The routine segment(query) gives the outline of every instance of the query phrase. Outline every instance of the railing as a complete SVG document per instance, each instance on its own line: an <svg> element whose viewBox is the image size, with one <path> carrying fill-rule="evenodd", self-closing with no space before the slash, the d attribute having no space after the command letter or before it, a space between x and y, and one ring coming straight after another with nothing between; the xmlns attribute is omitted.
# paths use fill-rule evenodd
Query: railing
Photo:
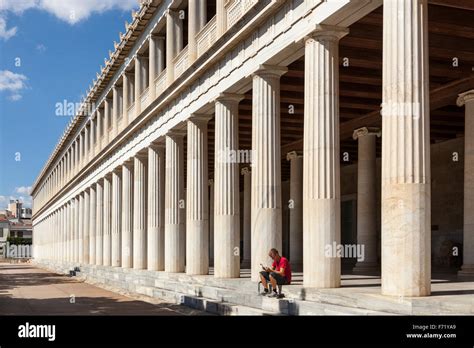
<svg viewBox="0 0 474 348"><path fill-rule="evenodd" d="M166 69L165 69L160 73L159 73L154 82L155 82L155 88L156 97L159 97L162 92L166 89Z"/></svg>
<svg viewBox="0 0 474 348"><path fill-rule="evenodd" d="M259 1L257 0L229 0L225 5L225 10L227 18L227 28L231 27L248 11Z"/></svg>
<svg viewBox="0 0 474 348"><path fill-rule="evenodd" d="M188 46L187 46L174 58L173 63L175 71L174 72L174 78L177 79L188 67Z"/></svg>
<svg viewBox="0 0 474 348"><path fill-rule="evenodd" d="M149 89L148 87L142 92L141 97L141 110L144 110L148 105Z"/></svg>
<svg viewBox="0 0 474 348"><path fill-rule="evenodd" d="M200 31L196 36L197 46L197 56L199 57L204 53L211 47L213 43L217 41L217 20L215 15Z"/></svg>
<svg viewBox="0 0 474 348"><path fill-rule="evenodd" d="M135 104L134 103L132 104L128 107L127 113L129 122L135 118L135 112L134 114L135 108Z"/></svg>

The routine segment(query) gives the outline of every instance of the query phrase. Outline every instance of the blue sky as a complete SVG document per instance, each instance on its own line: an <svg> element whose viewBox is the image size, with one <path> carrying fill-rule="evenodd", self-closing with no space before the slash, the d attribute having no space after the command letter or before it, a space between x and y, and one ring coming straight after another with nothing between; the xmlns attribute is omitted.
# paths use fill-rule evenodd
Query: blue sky
<svg viewBox="0 0 474 348"><path fill-rule="evenodd" d="M69 102L77 103L92 82L108 54L109 49L113 51L113 41L119 41L118 32L124 32L124 20L131 21L130 9L137 6L134 0L0 0L0 179L0 209L4 209L10 198L21 198L28 206L32 200L28 197L28 191L62 134L66 125L69 121L69 117L55 115L56 103Z"/></svg>

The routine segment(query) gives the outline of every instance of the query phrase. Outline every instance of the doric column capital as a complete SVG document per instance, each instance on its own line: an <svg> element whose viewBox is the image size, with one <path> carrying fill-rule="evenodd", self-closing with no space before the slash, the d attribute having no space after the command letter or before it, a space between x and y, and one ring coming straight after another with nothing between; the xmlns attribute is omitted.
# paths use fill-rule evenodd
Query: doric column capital
<svg viewBox="0 0 474 348"><path fill-rule="evenodd" d="M157 151L163 151L165 149L165 145L164 142L160 141L161 142L154 142L150 143L149 148L151 148Z"/></svg>
<svg viewBox="0 0 474 348"><path fill-rule="evenodd" d="M287 153L286 157L287 161L291 161L291 160L302 157L297 151L291 151Z"/></svg>
<svg viewBox="0 0 474 348"><path fill-rule="evenodd" d="M147 159L148 156L147 149L143 150L141 150L134 155L134 158L136 158L140 160L144 160Z"/></svg>
<svg viewBox="0 0 474 348"><path fill-rule="evenodd" d="M175 138L182 138L186 135L186 131L185 129L181 129L173 128L166 132L166 136L174 139Z"/></svg>
<svg viewBox="0 0 474 348"><path fill-rule="evenodd" d="M133 167L133 157L129 158L128 158L123 161L122 166L127 166L125 167L129 168Z"/></svg>
<svg viewBox="0 0 474 348"><path fill-rule="evenodd" d="M161 34L154 33L150 33L152 34L149 34L148 38L150 39L161 40L165 40L165 36Z"/></svg>
<svg viewBox="0 0 474 348"><path fill-rule="evenodd" d="M241 170L241 175L245 175L243 176L251 174L251 168L249 167L243 167Z"/></svg>
<svg viewBox="0 0 474 348"><path fill-rule="evenodd" d="M119 167L114 168L111 173L117 174L121 174L122 170L122 166L117 166Z"/></svg>
<svg viewBox="0 0 474 348"><path fill-rule="evenodd" d="M215 102L219 102L223 103L228 102L233 102L237 103L244 99L245 96L241 94L224 92L222 93L221 93L216 97Z"/></svg>
<svg viewBox="0 0 474 348"><path fill-rule="evenodd" d="M473 102L474 100L474 89L470 90L460 94L459 95L456 102L459 107L461 107L468 103L469 102Z"/></svg>
<svg viewBox="0 0 474 348"><path fill-rule="evenodd" d="M211 114L207 114L193 113L195 114L191 114L191 115L188 119L188 121L195 123L203 124L207 124L213 117L213 115Z"/></svg>
<svg viewBox="0 0 474 348"><path fill-rule="evenodd" d="M128 71L124 71L124 73L122 75L128 79L132 78L134 77L134 73Z"/></svg>
<svg viewBox="0 0 474 348"><path fill-rule="evenodd" d="M382 136L381 135L381 131L380 128L374 127L360 127L362 128L355 129L353 133L353 139L356 140L361 137L368 135L374 135L378 137Z"/></svg>
<svg viewBox="0 0 474 348"><path fill-rule="evenodd" d="M288 68L286 67L271 65L263 64L258 66L258 68L254 71L252 75L253 77L258 76L265 77L263 76L276 77L280 77L288 71Z"/></svg>
<svg viewBox="0 0 474 348"><path fill-rule="evenodd" d="M305 42L308 42L308 40L325 40L338 41L348 34L349 34L349 29L345 27L318 24L315 29L312 33L305 37Z"/></svg>

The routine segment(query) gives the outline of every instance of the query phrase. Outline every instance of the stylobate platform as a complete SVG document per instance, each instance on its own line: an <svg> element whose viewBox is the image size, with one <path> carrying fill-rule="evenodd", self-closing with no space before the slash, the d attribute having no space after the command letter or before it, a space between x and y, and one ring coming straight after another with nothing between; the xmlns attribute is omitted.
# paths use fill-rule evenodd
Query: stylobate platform
<svg viewBox="0 0 474 348"><path fill-rule="evenodd" d="M348 274L342 276L341 288L333 289L305 288L302 284L302 273L294 273L292 285L283 287L284 299L277 299L259 295L257 291L257 283L250 281L250 269L241 269L240 278L228 279L218 279L214 277L212 267L209 275L188 275L184 273L170 273L92 265L82 265L75 263L55 263L50 261L36 260L35 265L60 273L66 273L78 266L80 270L75 276L85 281L116 292L149 297L157 297L213 313L227 315L474 315L474 279L462 278L447 274L432 278L432 294L428 297L409 298L382 296L380 289L380 277Z"/></svg>

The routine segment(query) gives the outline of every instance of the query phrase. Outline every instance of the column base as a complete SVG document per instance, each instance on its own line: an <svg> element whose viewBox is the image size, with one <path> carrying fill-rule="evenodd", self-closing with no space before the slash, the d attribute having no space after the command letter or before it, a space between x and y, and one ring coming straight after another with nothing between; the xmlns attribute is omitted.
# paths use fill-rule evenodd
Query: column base
<svg viewBox="0 0 474 348"><path fill-rule="evenodd" d="M461 269L461 270L458 271L458 277L470 277L474 278L474 265L470 264L472 265L467 264L469 265L463 265Z"/></svg>
<svg viewBox="0 0 474 348"><path fill-rule="evenodd" d="M380 265L376 263L357 262L355 266L352 270L352 274L359 275L380 275L381 272Z"/></svg>

